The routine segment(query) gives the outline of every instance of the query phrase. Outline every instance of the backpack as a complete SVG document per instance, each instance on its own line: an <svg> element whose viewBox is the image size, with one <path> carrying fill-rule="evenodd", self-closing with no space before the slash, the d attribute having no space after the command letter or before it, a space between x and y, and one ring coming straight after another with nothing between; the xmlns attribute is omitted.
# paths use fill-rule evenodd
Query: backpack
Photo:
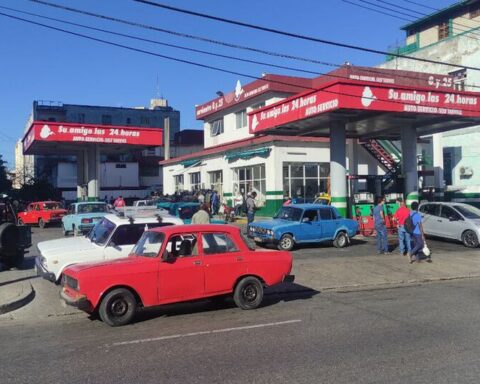
<svg viewBox="0 0 480 384"><path fill-rule="evenodd" d="M409 215L406 219L404 223L404 227L405 231L409 234L413 234L415 227L415 226L413 223L412 215Z"/></svg>

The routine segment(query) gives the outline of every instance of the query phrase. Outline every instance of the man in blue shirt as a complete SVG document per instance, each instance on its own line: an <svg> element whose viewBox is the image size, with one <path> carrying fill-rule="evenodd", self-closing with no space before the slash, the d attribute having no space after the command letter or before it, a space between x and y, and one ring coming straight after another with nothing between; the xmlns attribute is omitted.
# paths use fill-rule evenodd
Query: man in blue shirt
<svg viewBox="0 0 480 384"><path fill-rule="evenodd" d="M377 245L377 254L385 253L383 254L389 254L388 244L387 231L385 223L385 218L383 209L384 205L384 197L379 197L377 201L377 205L374 207L373 212L374 224L377 235L376 237Z"/></svg>
<svg viewBox="0 0 480 384"><path fill-rule="evenodd" d="M417 263L420 262L420 258L419 253L424 247L424 235L422 223L422 218L418 211L418 206L419 206L418 202L413 202L411 205L411 212L410 214L414 228L412 237L414 245L411 251L411 258L410 263L417 261Z"/></svg>

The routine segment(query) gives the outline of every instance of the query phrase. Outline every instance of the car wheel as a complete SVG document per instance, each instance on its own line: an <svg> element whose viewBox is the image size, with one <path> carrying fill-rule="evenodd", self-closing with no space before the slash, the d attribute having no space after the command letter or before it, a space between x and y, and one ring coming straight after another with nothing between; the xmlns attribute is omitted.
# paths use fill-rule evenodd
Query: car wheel
<svg viewBox="0 0 480 384"><path fill-rule="evenodd" d="M38 224L39 228L43 228L42 229L45 227L45 223L43 219L41 217L38 221Z"/></svg>
<svg viewBox="0 0 480 384"><path fill-rule="evenodd" d="M72 232L74 236L77 236L77 232L74 224L72 224Z"/></svg>
<svg viewBox="0 0 480 384"><path fill-rule="evenodd" d="M236 305L240 308L245 310L254 309L258 307L261 303L263 299L263 288L262 284L258 278L251 276L243 278L239 281L235 288L233 298Z"/></svg>
<svg viewBox="0 0 480 384"><path fill-rule="evenodd" d="M120 326L125 325L131 322L136 312L137 302L132 292L124 288L119 288L111 291L102 299L99 309L99 315L102 321L111 326Z"/></svg>
<svg viewBox="0 0 480 384"><path fill-rule="evenodd" d="M348 244L348 238L345 232L339 232L335 238L333 242L333 245L337 248L342 248L347 246Z"/></svg>
<svg viewBox="0 0 480 384"><path fill-rule="evenodd" d="M63 234L64 236L68 236L69 232L69 231L64 228L66 227L63 227Z"/></svg>
<svg viewBox="0 0 480 384"><path fill-rule="evenodd" d="M471 248L476 248L479 246L479 242L478 237L475 232L471 230L468 230L463 233L462 237L462 241L465 246Z"/></svg>
<svg viewBox="0 0 480 384"><path fill-rule="evenodd" d="M293 238L292 236L288 234L284 234L280 239L279 243L278 244L278 248L279 250L290 251L294 248L295 243Z"/></svg>

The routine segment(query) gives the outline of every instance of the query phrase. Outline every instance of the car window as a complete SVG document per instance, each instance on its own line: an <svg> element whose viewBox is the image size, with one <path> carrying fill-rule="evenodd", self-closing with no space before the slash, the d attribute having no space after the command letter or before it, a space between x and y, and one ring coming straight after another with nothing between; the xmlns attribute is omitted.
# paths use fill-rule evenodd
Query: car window
<svg viewBox="0 0 480 384"><path fill-rule="evenodd" d="M170 257L183 257L196 256L198 255L197 238L195 234L184 234L180 235L172 235L169 239L166 245L166 249L168 252Z"/></svg>
<svg viewBox="0 0 480 384"><path fill-rule="evenodd" d="M466 206L454 205L455 209L461 213L465 218L470 219L480 219L480 211L477 207L470 206L464 205Z"/></svg>
<svg viewBox="0 0 480 384"><path fill-rule="evenodd" d="M205 255L209 255L225 253L234 252L239 252L237 247L229 235L224 233L207 233L202 235L202 241L203 251Z"/></svg>
<svg viewBox="0 0 480 384"><path fill-rule="evenodd" d="M320 219L323 220L331 220L332 218L332 210L328 208L324 208L320 209Z"/></svg>
<svg viewBox="0 0 480 384"><path fill-rule="evenodd" d="M158 254L162 245L164 238L164 234L160 232L147 231L143 233L141 237L137 243L134 247L131 253L138 256L151 257L156 257Z"/></svg>
<svg viewBox="0 0 480 384"><path fill-rule="evenodd" d="M71 204L68 211L69 214L74 214L75 212L75 205L73 204Z"/></svg>
<svg viewBox="0 0 480 384"><path fill-rule="evenodd" d="M107 211L107 207L106 204L100 203L98 204L83 204L78 206L78 213L102 213Z"/></svg>
<svg viewBox="0 0 480 384"><path fill-rule="evenodd" d="M460 219L460 215L452 208L444 205L441 210L441 217L449 219L451 218L455 220L459 220Z"/></svg>
<svg viewBox="0 0 480 384"><path fill-rule="evenodd" d="M304 211L303 220L308 219L307 221L313 222L318 220L318 211L315 209L309 209Z"/></svg>
<svg viewBox="0 0 480 384"><path fill-rule="evenodd" d="M119 225L116 230L111 239L114 244L119 246L136 244L146 229L169 225L171 223L159 223L145 224L136 223L132 224Z"/></svg>
<svg viewBox="0 0 480 384"><path fill-rule="evenodd" d="M420 211L423 213L424 213L435 216L440 216L440 205L438 204L424 204L426 205L422 206L423 210Z"/></svg>
<svg viewBox="0 0 480 384"><path fill-rule="evenodd" d="M280 209L274 218L277 219L287 220L292 221L299 221L301 217L302 213L301 209L289 206L285 206Z"/></svg>

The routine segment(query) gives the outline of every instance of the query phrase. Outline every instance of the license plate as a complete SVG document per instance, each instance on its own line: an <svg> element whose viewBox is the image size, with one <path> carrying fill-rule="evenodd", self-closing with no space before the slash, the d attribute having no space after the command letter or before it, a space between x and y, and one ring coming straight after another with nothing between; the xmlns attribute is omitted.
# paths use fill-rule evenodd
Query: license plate
<svg viewBox="0 0 480 384"><path fill-rule="evenodd" d="M258 242L262 242L264 240L262 238L258 237L254 237L254 241Z"/></svg>

